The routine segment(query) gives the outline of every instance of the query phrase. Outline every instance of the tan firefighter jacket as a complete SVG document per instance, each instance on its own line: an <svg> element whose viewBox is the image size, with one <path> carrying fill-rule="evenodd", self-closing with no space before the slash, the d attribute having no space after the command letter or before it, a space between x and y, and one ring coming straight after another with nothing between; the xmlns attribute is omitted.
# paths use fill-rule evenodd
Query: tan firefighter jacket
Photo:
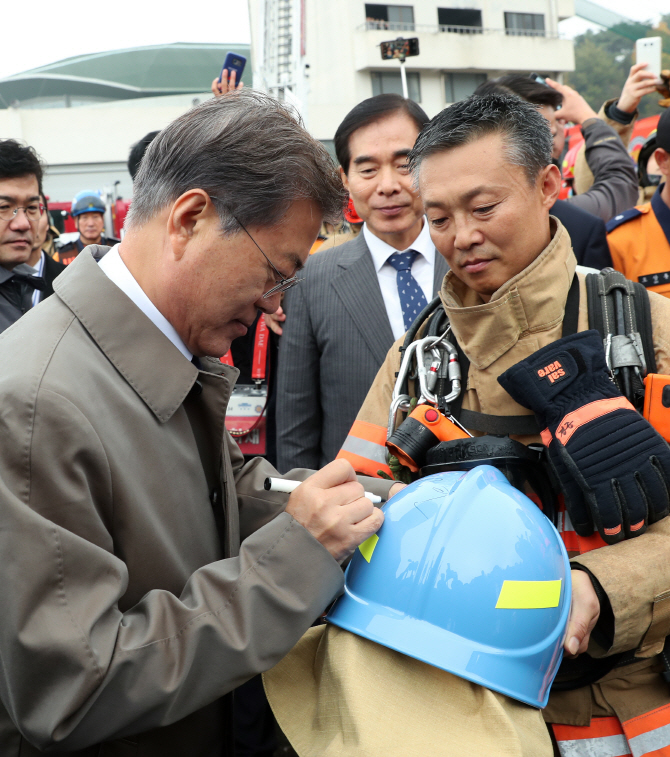
<svg viewBox="0 0 670 757"><path fill-rule="evenodd" d="M548 722L587 727L592 717L616 716L622 723L666 705L670 721L670 689L659 674L661 667L659 656L665 636L670 634L670 518L664 519L638 538L597 549L572 559L592 571L606 592L616 621L612 646L605 651L592 641L589 651L595 658L635 649L641 661L616 669L595 684L570 692L553 693L544 714ZM574 274L580 279L579 331L588 330L587 298L584 273L578 272L567 231L556 219L551 218L556 230L549 245L528 267L496 291L487 304L449 271L439 293L459 344L471 362L462 408L497 415L527 415L531 412L517 404L501 387L496 378L505 370L561 337L565 303ZM400 360L401 338L390 350L370 390L339 456L352 460L358 470L369 475L384 467L384 448L391 395ZM650 291L653 337L658 373L670 374L670 300ZM541 442L538 437L515 437L524 443Z"/></svg>

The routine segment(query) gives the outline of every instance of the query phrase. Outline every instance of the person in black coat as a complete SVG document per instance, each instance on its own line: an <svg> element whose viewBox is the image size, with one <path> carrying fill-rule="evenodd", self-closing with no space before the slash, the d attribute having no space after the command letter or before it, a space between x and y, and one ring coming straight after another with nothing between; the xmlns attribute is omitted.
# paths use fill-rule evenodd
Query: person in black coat
<svg viewBox="0 0 670 757"><path fill-rule="evenodd" d="M558 199L549 213L559 219L568 232L572 243L573 250L579 265L600 269L613 266L612 260L606 237L606 228L602 219L567 202Z"/></svg>

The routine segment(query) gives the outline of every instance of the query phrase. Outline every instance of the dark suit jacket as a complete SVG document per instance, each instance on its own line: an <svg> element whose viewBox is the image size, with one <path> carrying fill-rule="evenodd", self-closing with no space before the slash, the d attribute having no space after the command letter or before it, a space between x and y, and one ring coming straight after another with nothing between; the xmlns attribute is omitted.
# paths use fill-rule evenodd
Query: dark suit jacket
<svg viewBox="0 0 670 757"><path fill-rule="evenodd" d="M335 458L350 429L372 383L394 340L371 255L362 233L355 239L336 248L312 255L305 266L302 283L287 292L283 306L287 314L279 347L277 402L277 454L279 471L286 471L296 467L320 468ZM433 287L436 294L448 269L446 261L436 252Z"/></svg>
<svg viewBox="0 0 670 757"><path fill-rule="evenodd" d="M43 272L43 277L46 284L46 288L43 292L40 301L44 300L54 292L53 287L53 282L58 275L66 269L65 265L54 260L46 253Z"/></svg>
<svg viewBox="0 0 670 757"><path fill-rule="evenodd" d="M565 201L558 200L551 209L550 213L559 219L568 232L572 243L573 250L579 265L600 269L613 266L612 260L606 237L606 228L602 219L572 204Z"/></svg>

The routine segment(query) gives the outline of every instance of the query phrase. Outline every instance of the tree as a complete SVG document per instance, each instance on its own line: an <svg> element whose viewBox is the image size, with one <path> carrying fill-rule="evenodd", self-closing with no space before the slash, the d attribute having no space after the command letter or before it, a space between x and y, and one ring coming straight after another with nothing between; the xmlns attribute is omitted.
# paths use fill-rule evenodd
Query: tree
<svg viewBox="0 0 670 757"><path fill-rule="evenodd" d="M596 33L589 31L575 39L575 71L566 76L566 82L582 94L596 112L606 100L619 96L633 61L635 40L642 37L659 36L663 39L662 69L670 69L670 14L666 14L656 29L649 24L634 23L622 24ZM657 103L661 96L652 94L644 98L640 104L640 118L662 112Z"/></svg>

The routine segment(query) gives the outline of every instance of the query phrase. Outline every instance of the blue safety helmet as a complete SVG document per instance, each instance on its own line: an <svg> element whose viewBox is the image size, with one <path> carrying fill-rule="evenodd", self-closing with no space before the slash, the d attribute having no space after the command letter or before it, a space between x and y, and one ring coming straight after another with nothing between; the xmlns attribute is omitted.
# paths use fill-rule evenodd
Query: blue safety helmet
<svg viewBox="0 0 670 757"><path fill-rule="evenodd" d="M330 610L327 621L363 637L538 708L546 706L552 682L560 664L571 599L570 564L559 533L533 502L511 485L500 471L485 464L467 472L448 472L431 475L410 484L384 506L385 520L379 532L361 545L352 558L345 575L345 593Z"/></svg>
<svg viewBox="0 0 670 757"><path fill-rule="evenodd" d="M71 207L71 216L76 217L82 214L90 212L98 212L104 214L106 210L105 204L100 196L96 193L92 191L82 191L74 197Z"/></svg>

